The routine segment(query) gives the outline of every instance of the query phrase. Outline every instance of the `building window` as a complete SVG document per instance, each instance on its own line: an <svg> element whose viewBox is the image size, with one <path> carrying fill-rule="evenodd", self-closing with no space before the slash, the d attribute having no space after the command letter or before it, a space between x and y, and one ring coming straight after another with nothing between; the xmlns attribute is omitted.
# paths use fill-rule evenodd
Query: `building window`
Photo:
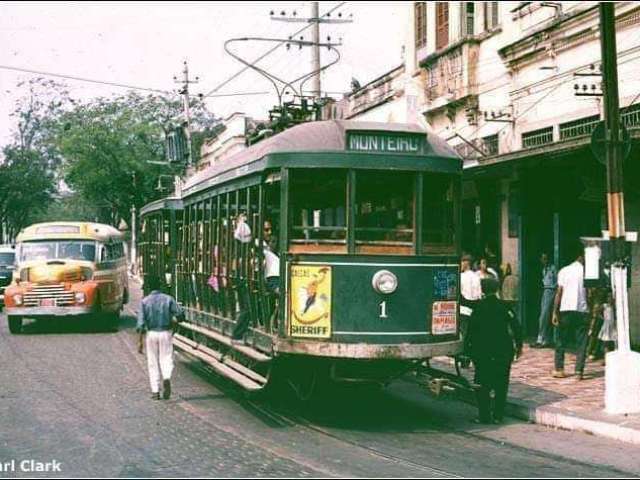
<svg viewBox="0 0 640 480"><path fill-rule="evenodd" d="M484 152L489 156L497 155L499 152L499 142L498 135L497 134L483 137L482 141Z"/></svg>
<svg viewBox="0 0 640 480"><path fill-rule="evenodd" d="M436 2L436 51L446 46L449 41L449 7L448 2Z"/></svg>
<svg viewBox="0 0 640 480"><path fill-rule="evenodd" d="M499 25L499 2L484 2L484 14L485 30L487 31L491 30L495 28Z"/></svg>
<svg viewBox="0 0 640 480"><path fill-rule="evenodd" d="M527 148L536 147L548 144L553 143L553 126L544 128L528 132L522 134L522 147Z"/></svg>
<svg viewBox="0 0 640 480"><path fill-rule="evenodd" d="M475 2L462 2L461 15L461 37L474 35L475 9Z"/></svg>
<svg viewBox="0 0 640 480"><path fill-rule="evenodd" d="M422 48L426 46L427 39L426 24L426 8L427 10L426 2L415 2L414 6L415 20L415 42L416 48Z"/></svg>

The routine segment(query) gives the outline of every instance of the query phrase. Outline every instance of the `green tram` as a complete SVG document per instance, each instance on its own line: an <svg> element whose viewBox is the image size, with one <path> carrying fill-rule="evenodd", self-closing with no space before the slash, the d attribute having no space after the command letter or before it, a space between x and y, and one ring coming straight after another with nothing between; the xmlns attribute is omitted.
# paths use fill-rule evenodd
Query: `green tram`
<svg viewBox="0 0 640 480"><path fill-rule="evenodd" d="M445 141L415 125L330 120L302 124L260 142L188 178L178 199L168 199L150 204L142 211L140 247L144 272L164 273L188 316L173 340L178 348L209 363L215 370L249 390L260 390L276 378L285 379L301 398L309 395L318 381L386 383L419 367L432 356L454 356L461 352L458 318L460 231L460 202L462 162Z"/></svg>

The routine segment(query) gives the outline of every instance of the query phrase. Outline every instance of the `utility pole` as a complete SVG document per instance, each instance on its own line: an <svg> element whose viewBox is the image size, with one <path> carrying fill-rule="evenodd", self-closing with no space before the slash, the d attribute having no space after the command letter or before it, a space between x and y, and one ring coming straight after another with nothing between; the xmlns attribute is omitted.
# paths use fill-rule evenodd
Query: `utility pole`
<svg viewBox="0 0 640 480"><path fill-rule="evenodd" d="M182 95L183 101L184 123L185 135L187 140L188 154L187 168L192 167L194 163L194 159L192 147L191 135L189 95L189 85L192 84L198 83L200 77L196 77L194 81L189 79L189 73L187 61L185 59L184 64L182 83L182 87L178 93ZM179 82L177 78L174 75L174 82Z"/></svg>
<svg viewBox="0 0 640 480"><path fill-rule="evenodd" d="M606 149L608 219L611 272L615 300L618 342L618 350L607 354L605 381L605 409L610 413L632 413L640 411L640 354L631 351L630 345L627 276L626 234L625 230L622 133L620 123L615 22L615 3L599 2L602 67L604 98L605 143Z"/></svg>
<svg viewBox="0 0 640 480"><path fill-rule="evenodd" d="M319 43L320 41L320 27L319 2L313 1L311 4L311 16L310 21L313 22L311 30L312 30L312 43L314 44L311 51L311 63L312 71L317 73L312 78L312 95L316 101L320 99L322 94L321 89L320 66L321 68L320 49Z"/></svg>
<svg viewBox="0 0 640 480"><path fill-rule="evenodd" d="M341 13L338 13L337 18L330 18L330 14L321 17L319 13L319 2L313 1L311 4L311 14L309 18L297 17L297 13L294 11L292 16L288 17L283 10L280 17L275 17L273 10L271 13L271 18L277 21L310 23L312 40L311 63L312 72L318 72L312 78L312 95L317 102L322 97L320 74L321 68L320 47L321 49L320 38L320 23L331 24L352 23L353 19L343 19ZM327 40L330 42L330 36Z"/></svg>

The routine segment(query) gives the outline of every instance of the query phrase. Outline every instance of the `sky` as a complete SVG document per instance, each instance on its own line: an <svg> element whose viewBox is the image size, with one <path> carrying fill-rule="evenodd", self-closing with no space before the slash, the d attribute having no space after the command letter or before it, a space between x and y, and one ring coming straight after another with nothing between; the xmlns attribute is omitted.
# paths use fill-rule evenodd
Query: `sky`
<svg viewBox="0 0 640 480"><path fill-rule="evenodd" d="M179 86L172 77L182 78L183 61L188 60L191 78L199 77L199 82L190 86L192 94L207 94L244 66L224 52L224 42L230 39L247 36L285 38L305 25L271 20L270 10L278 17L283 10L290 16L295 11L298 17L310 15L311 2L1 2L0 7L0 146L7 142L14 127L9 115L25 88L16 88L19 81L35 76L9 70L2 67L20 68L174 92ZM320 2L320 15L343 3L333 14L332 19L340 12L346 18L353 14L353 23L321 26L321 41L330 36L333 43L342 38L341 61L322 74L322 89L331 93L349 91L352 76L364 84L400 64L405 27L403 19L407 7L401 2ZM268 92L261 95L208 98L207 103L211 111L222 117L238 111L260 118L266 117L268 109L277 102L273 85L250 69L215 93ZM258 65L281 78L291 79L310 71L310 49L293 47L288 51L281 47ZM125 93L126 89L64 79L74 97L83 99ZM229 47L244 58L253 59L272 47L273 42L236 42ZM323 64L331 59L323 49ZM305 40L311 40L309 30L303 34Z"/></svg>

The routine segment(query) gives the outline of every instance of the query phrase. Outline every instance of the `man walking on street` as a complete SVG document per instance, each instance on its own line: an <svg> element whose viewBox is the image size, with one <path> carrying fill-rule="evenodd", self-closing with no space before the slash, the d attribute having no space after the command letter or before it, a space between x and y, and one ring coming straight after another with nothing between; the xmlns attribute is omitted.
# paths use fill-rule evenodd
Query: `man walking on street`
<svg viewBox="0 0 640 480"><path fill-rule="evenodd" d="M174 322L174 316L180 321L184 321L184 312L172 296L160 292L161 280L155 276L150 276L146 279L148 295L142 300L138 314L137 329L139 333L139 352L143 354L143 340L146 334L146 346L149 377L152 394L152 399L160 400L160 383L162 379L163 395L164 400L169 399L171 392L171 378L174 366L173 359L173 345L172 341Z"/></svg>
<svg viewBox="0 0 640 480"><path fill-rule="evenodd" d="M551 318L557 286L557 273L555 265L549 261L549 257L547 253L541 254L542 272L542 293L540 309L539 326L537 341L532 347L535 348L542 348L551 346L552 342L552 331Z"/></svg>
<svg viewBox="0 0 640 480"><path fill-rule="evenodd" d="M554 360L555 368L552 374L553 378L565 378L564 365L565 350L571 339L571 334L575 329L576 345L576 358L575 373L578 380L582 380L585 362L586 347L588 338L587 334L588 328L588 311L587 294L584 285L584 256L582 247L576 244L575 261L569 265L561 269L558 275L558 286L555 298L553 318L552 322L556 327L558 331Z"/></svg>

